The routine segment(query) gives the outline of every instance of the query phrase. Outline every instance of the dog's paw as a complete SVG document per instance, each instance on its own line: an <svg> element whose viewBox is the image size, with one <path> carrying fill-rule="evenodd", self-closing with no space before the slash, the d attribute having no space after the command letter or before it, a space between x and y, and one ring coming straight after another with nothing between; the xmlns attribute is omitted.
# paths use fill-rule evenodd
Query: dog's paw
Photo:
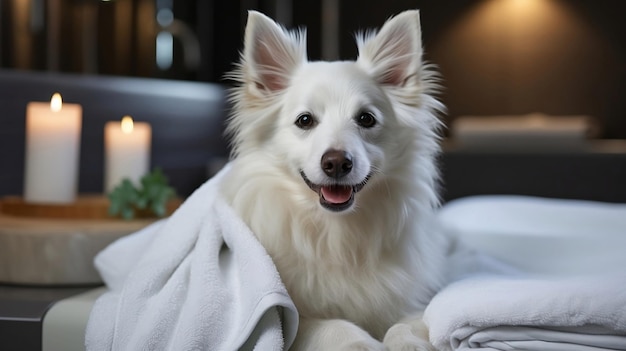
<svg viewBox="0 0 626 351"><path fill-rule="evenodd" d="M301 317L297 336L294 344L291 349L302 351L336 350L347 351L381 351L385 350L384 344L377 340L364 330L349 321L337 319L326 320L322 319L310 319Z"/></svg>
<svg viewBox="0 0 626 351"><path fill-rule="evenodd" d="M386 351L436 351L429 341L421 337L414 334L410 325L400 323L391 327L386 334L383 341Z"/></svg>
<svg viewBox="0 0 626 351"><path fill-rule="evenodd" d="M369 340L362 340L351 342L343 345L338 348L342 351L385 351L385 346L377 340L371 339Z"/></svg>

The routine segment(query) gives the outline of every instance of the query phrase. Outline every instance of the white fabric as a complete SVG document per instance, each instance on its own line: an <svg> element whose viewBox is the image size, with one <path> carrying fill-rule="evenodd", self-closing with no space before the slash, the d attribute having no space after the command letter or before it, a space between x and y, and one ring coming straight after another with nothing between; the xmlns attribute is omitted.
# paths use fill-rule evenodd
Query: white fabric
<svg viewBox="0 0 626 351"><path fill-rule="evenodd" d="M618 204L576 200L551 199L525 196L503 196L493 195L467 197L450 202L440 209L438 216L442 223L447 229L456 233L470 247L499 259L527 273L567 275L591 274L610 271L622 272L626 266L626 204Z"/></svg>
<svg viewBox="0 0 626 351"><path fill-rule="evenodd" d="M626 205L570 200L560 200L513 196L480 196L453 201L442 208L439 217L445 227L456 232L466 244L481 253L487 253L516 268L517 274L498 275L490 272L501 270L498 261L482 261L484 269L450 285L434 297L425 312L425 320L429 327L431 341L439 350L560 350L565 351L626 350L626 238ZM492 267L484 266L484 262L492 262Z"/></svg>
<svg viewBox="0 0 626 351"><path fill-rule="evenodd" d="M218 194L217 187L226 170L222 172L195 191L172 216L110 245L96 257L96 266L110 290L98 299L91 313L86 332L86 349L93 350L286 350L294 340L298 323L297 311L285 288L271 259L249 229Z"/></svg>
<svg viewBox="0 0 626 351"><path fill-rule="evenodd" d="M626 350L626 274L607 277L573 277L562 279L515 278L496 276L470 278L456 282L434 297L425 313L425 320L429 327L431 342L441 350L564 350Z"/></svg>

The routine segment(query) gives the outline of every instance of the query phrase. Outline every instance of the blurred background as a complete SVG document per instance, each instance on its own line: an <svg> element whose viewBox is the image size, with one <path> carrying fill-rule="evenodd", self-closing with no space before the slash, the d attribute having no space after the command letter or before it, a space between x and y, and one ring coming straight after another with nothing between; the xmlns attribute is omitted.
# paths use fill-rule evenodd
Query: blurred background
<svg viewBox="0 0 626 351"><path fill-rule="evenodd" d="M599 127L597 137L602 138L626 138L626 33L621 0L385 0L318 0L306 1L284 0L109 0L2 0L0 4L0 67L13 69L140 77L152 77L229 84L222 79L239 55L248 8L260 10L288 27L307 27L310 59L353 59L356 53L353 35L357 30L379 27L388 17L405 9L416 8L421 10L425 58L439 67L445 88L441 96L449 111L447 117L449 123L459 116L522 115L538 112L551 115L590 115Z"/></svg>

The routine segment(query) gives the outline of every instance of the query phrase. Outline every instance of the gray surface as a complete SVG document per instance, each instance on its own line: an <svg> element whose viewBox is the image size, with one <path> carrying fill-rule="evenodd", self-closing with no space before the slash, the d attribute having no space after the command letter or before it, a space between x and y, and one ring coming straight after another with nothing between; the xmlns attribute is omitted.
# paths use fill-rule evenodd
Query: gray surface
<svg viewBox="0 0 626 351"><path fill-rule="evenodd" d="M42 351L80 351L84 350L85 330L92 307L98 297L106 291L106 288L102 287L81 294L72 296L57 302L50 308L44 319L42 331Z"/></svg>

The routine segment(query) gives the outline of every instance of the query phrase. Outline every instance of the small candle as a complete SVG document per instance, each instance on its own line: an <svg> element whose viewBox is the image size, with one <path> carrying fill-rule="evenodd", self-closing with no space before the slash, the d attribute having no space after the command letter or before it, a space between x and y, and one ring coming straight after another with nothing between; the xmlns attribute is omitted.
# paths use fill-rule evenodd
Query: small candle
<svg viewBox="0 0 626 351"><path fill-rule="evenodd" d="M130 116L124 116L120 122L111 121L106 123L105 128L105 192L108 193L121 183L123 179L127 178L137 185L142 177L148 173L150 162L151 128L149 124L144 122L134 122Z"/></svg>
<svg viewBox="0 0 626 351"><path fill-rule="evenodd" d="M50 102L29 102L26 111L26 148L24 193L25 201L36 203L70 203L75 200L78 184L78 171L82 117L82 107L78 104L63 103L60 93L55 93Z"/></svg>

